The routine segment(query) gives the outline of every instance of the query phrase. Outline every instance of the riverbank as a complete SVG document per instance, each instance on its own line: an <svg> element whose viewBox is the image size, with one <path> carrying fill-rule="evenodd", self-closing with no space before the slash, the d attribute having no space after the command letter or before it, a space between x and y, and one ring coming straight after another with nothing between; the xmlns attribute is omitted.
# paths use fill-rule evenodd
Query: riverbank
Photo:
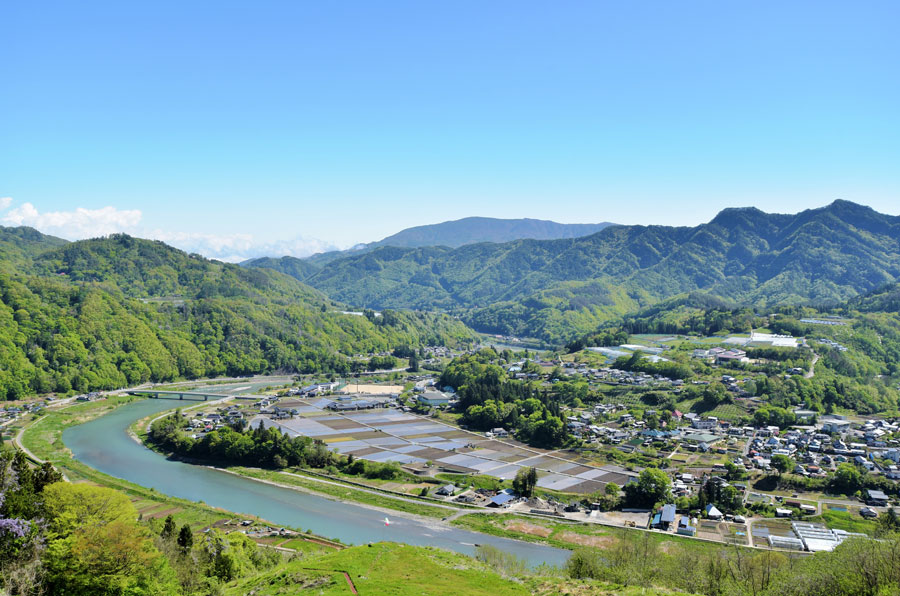
<svg viewBox="0 0 900 596"><path fill-rule="evenodd" d="M511 513L507 511L460 505L450 502L434 500L366 485L365 483L320 472L294 468L283 470L236 466L229 467L207 466L207 462L200 462L176 457L157 448L148 441L146 446L171 459L194 465L201 465L272 485L326 498L339 503L351 503L386 515L401 514L433 528L460 528L483 535L509 539L566 550L587 546L607 548L625 539L642 535L645 530L623 528L609 524L555 518L523 512ZM147 424L169 414L162 411L143 418L129 426L146 439ZM651 539L656 543L703 542L699 540L654 532Z"/></svg>
<svg viewBox="0 0 900 596"><path fill-rule="evenodd" d="M191 527L201 531L218 521L221 528L228 519L232 528L242 520L261 519L269 522L256 524L265 532L265 526L303 529L316 536L337 537L345 543L359 544L387 540L397 540L411 545L430 546L457 551L471 556L475 554L475 544L492 545L536 566L546 563L561 567L568 558L568 552L546 546L470 532L437 522L434 514L423 520L409 511L396 511L396 504L386 516L376 507L359 505L340 492L328 498L321 489L304 491L264 483L254 479L168 459L138 444L125 430L137 420L162 415L180 404L165 401L141 399L116 408L113 403L94 402L80 405L79 410L90 409L93 414L59 412L30 429L24 440L40 454L81 476L75 480L94 482L123 490L132 497L141 514L155 527L168 513L174 513L177 523L184 523L182 508L191 508L192 517L203 519L190 522ZM384 516L391 518L390 528L383 523Z"/></svg>
<svg viewBox="0 0 900 596"><path fill-rule="evenodd" d="M142 517L155 518L161 513L173 514L180 523L187 523L196 531L211 527L221 526L224 522L239 518L252 518L256 524L273 526L277 525L258 517L242 515L221 508L160 493L153 489L105 474L75 459L62 440L62 433L67 428L85 423L142 398L128 395L110 395L103 399L89 402L80 402L52 410L25 425L17 438L34 458L43 461L48 461L62 473L67 480L74 482L86 482L115 489L124 493L132 500ZM311 540L341 548L341 542L322 537L310 536ZM301 528L293 528L299 533Z"/></svg>
<svg viewBox="0 0 900 596"><path fill-rule="evenodd" d="M149 440L148 433L150 425L157 420L170 415L176 408L161 413L157 413L146 416L129 425L127 434L145 447L171 459L194 465L202 465L209 468L234 474L254 480L301 491L339 501L349 501L385 513L400 513L431 521L437 518L445 518L467 509L443 503L431 503L421 498L397 494L377 488L354 486L337 478L318 478L298 469L287 471L270 470L237 466L225 467L210 465L206 462L191 460L163 450ZM181 408L183 412L192 409L208 406L208 402L187 408Z"/></svg>

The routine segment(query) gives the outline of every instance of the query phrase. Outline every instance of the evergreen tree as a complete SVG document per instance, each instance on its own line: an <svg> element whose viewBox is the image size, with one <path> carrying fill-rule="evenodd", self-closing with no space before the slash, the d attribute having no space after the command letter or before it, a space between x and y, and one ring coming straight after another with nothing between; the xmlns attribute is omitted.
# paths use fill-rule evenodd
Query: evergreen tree
<svg viewBox="0 0 900 596"><path fill-rule="evenodd" d="M181 528L178 535L177 543L184 553L186 553L190 551L193 545L193 534L189 525L185 523Z"/></svg>
<svg viewBox="0 0 900 596"><path fill-rule="evenodd" d="M537 484L537 471L535 467L527 468L524 467L519 469L513 482L513 490L519 495L525 497L529 497L533 496L534 490Z"/></svg>
<svg viewBox="0 0 900 596"><path fill-rule="evenodd" d="M173 517L170 513L166 518L162 529L160 533L161 538L165 540L169 540L175 536L176 525Z"/></svg>

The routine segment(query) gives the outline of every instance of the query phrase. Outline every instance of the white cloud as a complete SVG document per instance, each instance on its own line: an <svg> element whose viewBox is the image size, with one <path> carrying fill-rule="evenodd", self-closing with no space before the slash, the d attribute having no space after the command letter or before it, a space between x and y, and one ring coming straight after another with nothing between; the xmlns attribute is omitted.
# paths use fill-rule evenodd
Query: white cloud
<svg viewBox="0 0 900 596"><path fill-rule="evenodd" d="M316 253L340 249L332 243L313 238L298 237L288 240L261 242L249 234L213 234L194 232L177 232L154 230L149 236L186 251L229 262L238 262L257 257L266 256L278 257L283 256L305 257Z"/></svg>
<svg viewBox="0 0 900 596"><path fill-rule="evenodd" d="M120 210L111 206L95 209L77 208L72 211L39 212L31 203L26 202L5 214L2 219L3 224L14 226L30 226L46 233L70 239L78 239L102 236L119 232L133 232L142 218L141 210Z"/></svg>
<svg viewBox="0 0 900 596"><path fill-rule="evenodd" d="M159 240L186 251L229 262L237 262L261 256L279 257L287 255L302 258L316 253L340 249L336 244L313 238L297 237L288 240L262 241L248 233L220 234L197 232L182 232L158 229L150 231L141 226L142 212L138 210L123 210L110 206L97 209L77 208L71 211L40 212L33 204L26 202L6 212L0 219L0 223L11 226L31 226L42 232L73 240L98 237L120 232L124 232L139 237ZM1 197L0 210L8 208L13 202L10 197Z"/></svg>

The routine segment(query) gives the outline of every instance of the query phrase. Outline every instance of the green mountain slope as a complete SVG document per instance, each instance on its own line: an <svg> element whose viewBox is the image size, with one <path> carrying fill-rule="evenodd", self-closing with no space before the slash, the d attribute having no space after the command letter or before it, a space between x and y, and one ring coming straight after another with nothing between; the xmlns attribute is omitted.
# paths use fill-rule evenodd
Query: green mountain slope
<svg viewBox="0 0 900 596"><path fill-rule="evenodd" d="M115 388L136 383L228 374L237 375L276 371L299 372L329 371L346 372L351 368L348 356L408 345L451 344L471 338L471 332L458 321L447 316L422 313L392 313L372 319L342 313L343 307L286 275L263 269L247 269L184 253L161 243L120 236L71 243L43 253L23 269L29 274L0 274L0 398L15 398L34 393L80 391Z"/></svg>
<svg viewBox="0 0 900 596"><path fill-rule="evenodd" d="M440 308L461 314L468 323L483 331L527 335L558 343L589 331L605 320L655 304L663 299L700 290L733 301L757 305L840 301L900 278L900 219L843 200L828 206L791 215L767 214L753 208L725 210L709 223L694 227L614 226L583 238L544 241L524 240L500 244L477 244L455 248L407 248L381 247L369 253L336 260L306 279L308 283L335 299L372 308Z"/></svg>
<svg viewBox="0 0 900 596"><path fill-rule="evenodd" d="M302 281L306 279L318 271L320 267L307 259L301 259L289 256L285 256L280 258L262 257L248 260L239 264L243 267L252 268L262 268L275 270L290 276L297 280Z"/></svg>
<svg viewBox="0 0 900 596"><path fill-rule="evenodd" d="M65 245L67 241L59 238L43 234L30 227L0 227L0 268L5 271L13 272L29 267L33 258L46 251Z"/></svg>

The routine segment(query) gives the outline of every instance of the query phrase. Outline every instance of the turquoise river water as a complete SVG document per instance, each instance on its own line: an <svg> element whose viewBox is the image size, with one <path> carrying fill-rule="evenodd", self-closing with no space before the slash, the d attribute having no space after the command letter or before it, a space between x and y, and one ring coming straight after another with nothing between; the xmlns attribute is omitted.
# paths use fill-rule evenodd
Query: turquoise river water
<svg viewBox="0 0 900 596"><path fill-rule="evenodd" d="M178 498L199 501L234 512L258 516L276 524L311 530L318 535L339 539L348 545L379 541L393 541L414 545L433 546L472 555L476 544L490 544L524 559L532 566L540 564L563 565L570 552L564 550L457 529L444 524L421 521L398 514L389 514L391 525L385 526L383 512L267 484L208 468L171 460L146 448L129 437L126 430L131 423L145 416L175 407L175 402L168 400L145 399L122 406L108 414L64 431L62 440L78 460L100 471Z"/></svg>

